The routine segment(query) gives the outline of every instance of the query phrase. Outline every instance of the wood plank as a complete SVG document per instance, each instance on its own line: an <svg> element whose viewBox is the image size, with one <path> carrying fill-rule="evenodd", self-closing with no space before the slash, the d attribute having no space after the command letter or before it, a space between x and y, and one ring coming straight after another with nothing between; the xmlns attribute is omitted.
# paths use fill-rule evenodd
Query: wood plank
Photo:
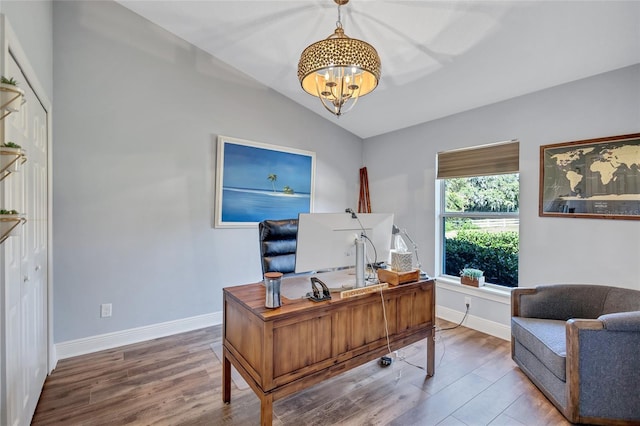
<svg viewBox="0 0 640 426"><path fill-rule="evenodd" d="M458 380L419 403L392 421L390 425L405 425L410 424L433 425L437 424L485 390L492 384L488 381L472 373L463 376Z"/></svg>

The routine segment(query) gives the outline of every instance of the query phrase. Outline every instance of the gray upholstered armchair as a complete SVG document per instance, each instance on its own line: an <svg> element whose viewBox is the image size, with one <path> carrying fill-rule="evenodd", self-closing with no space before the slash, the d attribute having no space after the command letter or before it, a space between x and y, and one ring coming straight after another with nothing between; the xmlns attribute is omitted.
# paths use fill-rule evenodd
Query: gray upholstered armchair
<svg viewBox="0 0 640 426"><path fill-rule="evenodd" d="M511 327L512 339L512 358L531 380L563 414L570 422L600 424L640 424L640 291L599 285L547 285L534 288L516 288L511 293L512 313Z"/></svg>

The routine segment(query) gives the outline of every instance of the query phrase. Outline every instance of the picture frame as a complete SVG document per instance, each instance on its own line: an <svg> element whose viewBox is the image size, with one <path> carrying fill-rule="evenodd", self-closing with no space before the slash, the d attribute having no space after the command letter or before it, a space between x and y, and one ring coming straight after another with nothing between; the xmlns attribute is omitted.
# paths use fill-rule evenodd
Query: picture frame
<svg viewBox="0 0 640 426"><path fill-rule="evenodd" d="M297 219L299 213L309 213L313 211L315 170L315 152L251 141L219 135L217 139L214 228L247 228L256 227L259 222L266 219Z"/></svg>
<svg viewBox="0 0 640 426"><path fill-rule="evenodd" d="M608 219L640 220L640 133L630 134L560 143L540 146L540 171L539 216Z"/></svg>

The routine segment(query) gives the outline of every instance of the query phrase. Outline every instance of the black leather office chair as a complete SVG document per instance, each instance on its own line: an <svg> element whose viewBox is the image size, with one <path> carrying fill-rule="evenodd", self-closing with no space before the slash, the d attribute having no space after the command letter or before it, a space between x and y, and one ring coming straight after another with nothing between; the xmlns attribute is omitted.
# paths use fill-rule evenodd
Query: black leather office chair
<svg viewBox="0 0 640 426"><path fill-rule="evenodd" d="M284 274L295 273L295 258L297 239L298 223L298 219L284 219L282 220L265 220L259 223L258 229L259 231L261 262L263 274L266 272L280 272Z"/></svg>

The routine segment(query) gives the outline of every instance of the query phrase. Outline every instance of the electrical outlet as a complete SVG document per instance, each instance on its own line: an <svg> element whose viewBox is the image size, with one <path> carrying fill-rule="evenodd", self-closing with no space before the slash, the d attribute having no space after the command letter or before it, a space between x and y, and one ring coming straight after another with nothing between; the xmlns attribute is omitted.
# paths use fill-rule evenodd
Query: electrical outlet
<svg viewBox="0 0 640 426"><path fill-rule="evenodd" d="M112 316L112 305L111 303L107 303L105 304L101 304L101 317L103 318Z"/></svg>
<svg viewBox="0 0 640 426"><path fill-rule="evenodd" d="M465 304L465 306L470 307L471 299L471 297L467 296L464 298Z"/></svg>

